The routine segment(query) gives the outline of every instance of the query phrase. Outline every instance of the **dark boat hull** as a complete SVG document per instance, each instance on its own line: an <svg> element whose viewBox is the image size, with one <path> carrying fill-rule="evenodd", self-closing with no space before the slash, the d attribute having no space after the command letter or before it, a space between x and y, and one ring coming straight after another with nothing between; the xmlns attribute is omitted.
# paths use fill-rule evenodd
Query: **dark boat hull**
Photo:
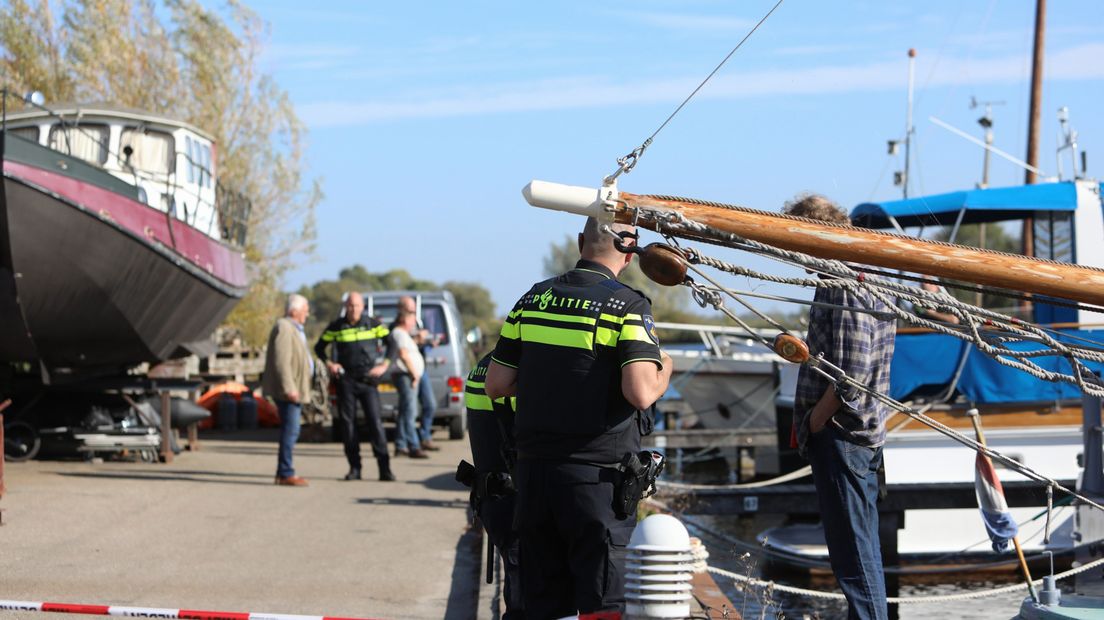
<svg viewBox="0 0 1104 620"><path fill-rule="evenodd" d="M134 229L137 216L165 223L165 215L131 199L88 184L71 184L57 172L26 168L24 172L45 175L32 180L17 174L18 167L5 162L4 195L0 210L0 360L41 362L48 369L108 369L164 360L186 354L187 344L206 340L245 292L244 283L229 284L202 268L201 245L193 262L158 238L157 231L146 224L141 232ZM226 260L226 247L211 239L221 253L215 259ZM48 188L38 183L58 179L60 189ZM167 236L172 237L174 223L166 221Z"/></svg>

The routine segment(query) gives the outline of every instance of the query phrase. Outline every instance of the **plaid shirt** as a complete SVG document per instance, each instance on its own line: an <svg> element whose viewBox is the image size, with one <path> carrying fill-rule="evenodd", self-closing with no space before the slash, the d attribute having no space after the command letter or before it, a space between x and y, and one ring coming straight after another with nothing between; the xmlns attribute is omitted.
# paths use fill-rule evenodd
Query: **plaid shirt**
<svg viewBox="0 0 1104 620"><path fill-rule="evenodd" d="M888 393L890 378L890 363L893 356L896 322L876 317L866 313L826 307L814 306L810 309L807 342L812 357L822 353L824 359L842 369L848 376L878 392ZM843 432L851 443L868 447L879 447L885 442L885 421L889 412L888 407L852 386L834 386L842 406L828 422ZM795 395L794 420L800 453L804 455L809 434L809 413L832 382L807 366L801 366ZM888 308L866 292L822 287L817 290L813 301L841 306L887 312Z"/></svg>

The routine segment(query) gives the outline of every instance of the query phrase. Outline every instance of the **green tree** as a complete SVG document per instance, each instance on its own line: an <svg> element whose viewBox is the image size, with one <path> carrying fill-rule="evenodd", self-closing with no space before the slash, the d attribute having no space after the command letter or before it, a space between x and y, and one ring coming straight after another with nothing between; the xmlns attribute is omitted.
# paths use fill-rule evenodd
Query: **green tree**
<svg viewBox="0 0 1104 620"><path fill-rule="evenodd" d="M236 0L229 0L221 10L208 9L195 0L64 0L40 0L32 6L27 0L8 0L0 10L0 61L4 84L14 92L41 91L49 101L104 101L185 120L214 136L217 145L219 182L244 194L252 203L245 254L252 280L250 292L228 317L227 324L240 329L247 343L263 343L273 318L281 312L281 281L293 262L314 251L314 210L322 195L319 180L305 177L304 129L287 95L270 77L259 70L259 60L267 35L267 26L256 14Z"/></svg>

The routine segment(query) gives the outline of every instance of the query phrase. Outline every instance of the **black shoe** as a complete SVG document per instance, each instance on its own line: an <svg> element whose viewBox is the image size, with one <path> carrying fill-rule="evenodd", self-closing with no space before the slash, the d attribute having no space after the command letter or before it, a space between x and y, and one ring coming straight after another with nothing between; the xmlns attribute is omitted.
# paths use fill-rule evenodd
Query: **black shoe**
<svg viewBox="0 0 1104 620"><path fill-rule="evenodd" d="M351 468L349 472L344 476L344 480L348 481L357 480L361 480L361 470L358 468Z"/></svg>
<svg viewBox="0 0 1104 620"><path fill-rule="evenodd" d="M381 471L379 478L380 481L396 481L396 478L393 473L389 470Z"/></svg>

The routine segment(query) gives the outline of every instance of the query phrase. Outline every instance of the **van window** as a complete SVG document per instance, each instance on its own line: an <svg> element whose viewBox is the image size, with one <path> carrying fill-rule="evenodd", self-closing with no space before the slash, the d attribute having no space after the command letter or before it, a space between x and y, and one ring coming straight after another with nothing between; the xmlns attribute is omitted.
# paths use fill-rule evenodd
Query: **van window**
<svg viewBox="0 0 1104 620"><path fill-rule="evenodd" d="M443 306L436 304L423 303L420 323L422 328L426 329L439 340L439 345L447 345L449 341L448 327ZM391 326L397 315L397 303L381 303L377 302L372 306L376 317L385 325Z"/></svg>

